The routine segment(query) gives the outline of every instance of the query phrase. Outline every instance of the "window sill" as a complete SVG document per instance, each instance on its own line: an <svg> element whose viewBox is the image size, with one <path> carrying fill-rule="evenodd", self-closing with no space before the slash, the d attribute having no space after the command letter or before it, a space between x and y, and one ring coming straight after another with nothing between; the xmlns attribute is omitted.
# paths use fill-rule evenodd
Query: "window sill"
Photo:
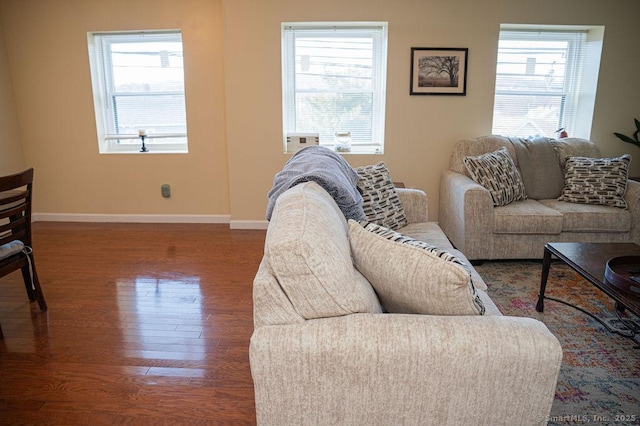
<svg viewBox="0 0 640 426"><path fill-rule="evenodd" d="M379 147L365 146L352 146L351 151L338 151L333 149L335 148L331 145L319 145L333 150L339 154L346 155L381 155L384 153L383 149ZM293 154L298 150L293 150L287 151L285 150L284 154Z"/></svg>
<svg viewBox="0 0 640 426"><path fill-rule="evenodd" d="M181 151L173 150L169 150L149 149L149 151L144 152L138 151L140 150L134 151L103 151L99 154L106 154L111 155L109 154L121 155L123 154L136 155L163 154L188 154L188 150L179 150Z"/></svg>

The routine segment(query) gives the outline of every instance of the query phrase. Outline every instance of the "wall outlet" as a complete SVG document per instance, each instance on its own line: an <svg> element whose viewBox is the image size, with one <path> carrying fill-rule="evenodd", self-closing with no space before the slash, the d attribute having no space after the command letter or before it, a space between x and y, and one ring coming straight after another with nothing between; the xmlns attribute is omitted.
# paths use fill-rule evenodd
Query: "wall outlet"
<svg viewBox="0 0 640 426"><path fill-rule="evenodd" d="M163 184L161 187L161 193L163 197L168 198L171 196L170 184Z"/></svg>

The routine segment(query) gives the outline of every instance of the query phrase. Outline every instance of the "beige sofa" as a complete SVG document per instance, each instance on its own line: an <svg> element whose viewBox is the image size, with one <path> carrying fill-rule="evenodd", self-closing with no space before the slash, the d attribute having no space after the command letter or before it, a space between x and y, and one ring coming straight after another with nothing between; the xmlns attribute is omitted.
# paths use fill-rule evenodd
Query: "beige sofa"
<svg viewBox="0 0 640 426"><path fill-rule="evenodd" d="M544 245L548 242L631 242L640 243L640 182L628 181L625 197L627 208L559 201L554 197L546 198L535 195L539 193L552 194L564 184L564 161L566 157L583 157L598 158L602 156L597 144L583 139L571 138L545 141L553 147L553 158L542 159L524 150L525 154L531 155L529 167L533 167L541 177L527 186L528 199L495 208L488 190L471 179L463 161L466 156L478 156L506 146L516 166L520 167L522 152L517 140L496 136L485 136L457 142L450 161L450 169L442 173L440 187L439 225L456 248L462 251L471 260L510 259L542 259ZM552 186L557 189L548 192Z"/></svg>
<svg viewBox="0 0 640 426"><path fill-rule="evenodd" d="M253 294L254 330L250 345L250 362L255 391L257 421L259 425L484 425L541 424L550 411L562 356L560 345L544 324L534 319L502 316L487 294L485 284L475 270L471 270L477 292L486 309L485 315L427 315L384 313L379 300L369 281L353 266L349 230L356 222L348 223L329 194L314 182L306 182L287 190L278 199L267 231L264 256L255 277ZM411 189L397 189L409 223L400 232L449 249L463 259L462 254L454 250L437 225L427 221L427 198L424 192Z"/></svg>

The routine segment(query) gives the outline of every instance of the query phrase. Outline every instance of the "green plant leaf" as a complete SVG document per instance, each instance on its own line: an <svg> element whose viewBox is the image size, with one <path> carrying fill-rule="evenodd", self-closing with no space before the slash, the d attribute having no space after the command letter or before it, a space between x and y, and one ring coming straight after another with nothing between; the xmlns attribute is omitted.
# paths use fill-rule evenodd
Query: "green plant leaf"
<svg viewBox="0 0 640 426"><path fill-rule="evenodd" d="M620 133L614 132L614 135L624 142L630 143L640 147L640 121L636 118L634 118L635 125L637 130L633 133L633 138Z"/></svg>
<svg viewBox="0 0 640 426"><path fill-rule="evenodd" d="M634 144L640 146L640 142L631 138L631 137L624 135L620 133L614 132L614 135L623 141L626 142Z"/></svg>

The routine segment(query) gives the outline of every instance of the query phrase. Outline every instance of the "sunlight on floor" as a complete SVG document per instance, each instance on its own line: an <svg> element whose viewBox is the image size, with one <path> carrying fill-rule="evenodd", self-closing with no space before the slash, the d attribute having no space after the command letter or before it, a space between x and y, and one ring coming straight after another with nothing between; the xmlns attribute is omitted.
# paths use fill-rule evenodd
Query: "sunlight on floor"
<svg viewBox="0 0 640 426"><path fill-rule="evenodd" d="M202 335L204 325L201 320L204 316L201 302L202 296L199 277L186 277L178 279L160 279L148 277L138 277L133 280L117 280L117 289L118 307L120 311L120 329L124 336L136 337L141 349L124 351L125 356L131 358L200 361L207 358L204 345L198 341ZM198 377L198 369L188 369L188 377ZM162 348L158 347L161 340ZM149 370L148 374L155 374Z"/></svg>

